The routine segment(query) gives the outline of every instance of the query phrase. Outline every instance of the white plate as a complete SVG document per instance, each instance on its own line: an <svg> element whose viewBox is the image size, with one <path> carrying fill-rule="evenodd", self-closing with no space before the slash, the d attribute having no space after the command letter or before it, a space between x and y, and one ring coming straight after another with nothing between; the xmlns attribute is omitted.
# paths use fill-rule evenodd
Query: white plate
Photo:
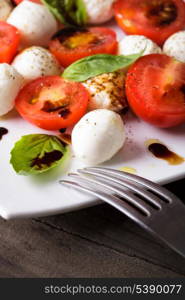
<svg viewBox="0 0 185 300"><path fill-rule="evenodd" d="M10 155L10 151L16 141L23 135L33 133L43 133L44 131L29 124L19 117L17 113L13 112L0 120L0 125L7 128L9 132L0 142L0 201L0 214L3 218L8 219L22 217L41 216L67 212L96 204L100 202L84 194L63 187L58 183L59 179L65 178L68 172L73 171L84 166L74 159L71 160L70 165L66 166L64 172L59 168L38 176L21 176L16 174L9 163ZM175 128L166 130L153 127L139 120L129 113L125 121L128 138L122 150L110 161L104 165L112 168L119 169L123 167L131 167L137 169L137 174L162 184L185 177L185 164L174 166L170 165L165 161L156 158L149 153L145 145L145 141L149 139L158 139L175 152L182 156L185 156L185 125ZM123 33L117 29L118 37L123 36ZM110 26L115 29L115 25Z"/></svg>

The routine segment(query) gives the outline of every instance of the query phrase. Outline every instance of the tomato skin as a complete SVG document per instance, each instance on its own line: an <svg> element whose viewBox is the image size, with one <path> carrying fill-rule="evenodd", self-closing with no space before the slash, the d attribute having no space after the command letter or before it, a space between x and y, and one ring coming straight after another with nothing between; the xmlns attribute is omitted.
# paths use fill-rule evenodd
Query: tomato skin
<svg viewBox="0 0 185 300"><path fill-rule="evenodd" d="M86 113L89 97L88 91L85 88L81 83L72 82L66 81L62 78L58 76L47 76L35 80L23 87L23 88L18 95L15 102L15 106L17 110L24 119L41 128L48 130L57 130L62 128L66 128L73 125L77 123L82 116ZM63 118L59 113L62 110L54 110L50 112L43 110L44 105L48 100L55 104L55 100L52 100L52 96L54 97L58 92L59 98L69 101L69 105L67 105L68 113L67 115L63 114ZM34 99L38 99L39 100L33 103L30 101ZM66 112L65 108L62 112Z"/></svg>
<svg viewBox="0 0 185 300"><path fill-rule="evenodd" d="M17 5L21 3L21 2L25 0L13 0L16 5L17 3ZM30 1L41 4L41 0L28 0Z"/></svg>
<svg viewBox="0 0 185 300"><path fill-rule="evenodd" d="M0 21L0 63L11 63L12 60L16 54L19 46L20 40L20 34L17 28L3 21Z"/></svg>
<svg viewBox="0 0 185 300"><path fill-rule="evenodd" d="M108 28L100 27L91 27L93 28L88 28L88 32L89 32L98 36L101 40L101 42L94 45L80 46L74 49L70 49L64 46L57 38L52 40L51 41L49 47L50 50L53 54L58 60L61 64L62 66L66 67L78 60L85 57L97 54L116 54L118 44L116 38L116 33L112 30Z"/></svg>
<svg viewBox="0 0 185 300"><path fill-rule="evenodd" d="M177 61L167 55L161 54L150 54L142 57L135 62L130 68L127 74L126 81L126 94L129 105L136 115L145 121L162 128L169 128L181 124L185 122L185 64Z"/></svg>
<svg viewBox="0 0 185 300"><path fill-rule="evenodd" d="M181 30L185 28L185 3L181 0L169 0L175 5L177 9L177 16L175 20L169 24L163 25L163 26L158 24L152 23L152 17L148 17L144 14L146 13L142 5L151 6L153 0L147 1L149 0L117 0L114 5L115 18L119 26L128 34L134 34L143 35L151 39L158 44L162 45L166 39L174 33ZM168 0L158 0L154 2L161 2L163 3Z"/></svg>

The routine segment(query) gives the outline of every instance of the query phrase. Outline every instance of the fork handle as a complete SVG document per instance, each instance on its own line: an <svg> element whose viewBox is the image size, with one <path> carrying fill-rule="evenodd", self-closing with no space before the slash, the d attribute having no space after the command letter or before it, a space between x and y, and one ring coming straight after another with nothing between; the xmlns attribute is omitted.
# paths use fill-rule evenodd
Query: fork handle
<svg viewBox="0 0 185 300"><path fill-rule="evenodd" d="M152 222L152 224L148 224L148 228L144 227L147 229L153 234L159 238L164 242L171 248L182 256L185 257L185 205L182 203L178 203L178 205L174 205L172 209L167 210L167 212L165 212L161 211L161 215L159 219L158 217L158 222ZM164 227L164 223L166 223L166 227ZM162 220L162 222L159 221Z"/></svg>

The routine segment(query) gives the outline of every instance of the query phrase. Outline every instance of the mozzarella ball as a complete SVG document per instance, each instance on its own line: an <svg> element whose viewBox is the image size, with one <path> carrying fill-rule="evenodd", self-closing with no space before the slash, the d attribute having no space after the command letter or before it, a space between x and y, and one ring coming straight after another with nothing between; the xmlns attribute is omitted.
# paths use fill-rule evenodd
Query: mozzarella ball
<svg viewBox="0 0 185 300"><path fill-rule="evenodd" d="M84 3L86 7L86 9L88 16L88 23L91 24L100 24L106 22L112 18L113 16L113 2L114 4L115 0L93 0L95 1L89 0L83 0Z"/></svg>
<svg viewBox="0 0 185 300"><path fill-rule="evenodd" d="M72 145L73 151L76 157L82 161L87 165L96 165L104 162L111 159L122 147L125 141L125 132L123 122L120 116L116 113L112 111L104 109L99 109L88 113L76 124L72 132Z"/></svg>
<svg viewBox="0 0 185 300"><path fill-rule="evenodd" d="M33 47L28 48L26 49L17 56L14 60L12 64L15 69L24 77L26 83L27 82L43 76L60 75L62 71L62 69L60 65L54 56L47 50L45 48L33 46Z"/></svg>
<svg viewBox="0 0 185 300"><path fill-rule="evenodd" d="M129 55L138 53L144 50L143 56L144 55L146 55L156 53L161 53L162 51L160 47L155 43L151 40L141 35L127 35L129 36L125 36L118 44L118 54L123 55Z"/></svg>
<svg viewBox="0 0 185 300"><path fill-rule="evenodd" d="M44 5L37 4L30 1L23 1L17 6L15 8L12 12L7 20L8 23L13 25L21 31L22 35L22 46L30 46L34 45L43 46L47 46L51 37L57 30L57 23L54 17Z"/></svg>
<svg viewBox="0 0 185 300"><path fill-rule="evenodd" d="M11 2L9 1L11 0L0 0L0 21L5 21L8 17L10 13L13 9L13 6Z"/></svg>
<svg viewBox="0 0 185 300"><path fill-rule="evenodd" d="M88 106L88 110L103 109L107 109L115 111L119 111L126 107L127 107L124 84L125 80L125 74L120 71L116 71L118 72L107 73L100 75L90 79L83 83L83 84L89 92L90 98Z"/></svg>
<svg viewBox="0 0 185 300"><path fill-rule="evenodd" d="M180 31L170 36L165 42L163 46L163 52L170 56L171 56L180 61L185 62L185 31Z"/></svg>
<svg viewBox="0 0 185 300"><path fill-rule="evenodd" d="M9 64L3 63L1 64L0 65L0 116L1 116L9 112L14 106L14 102L17 95L23 83L23 79L21 75L11 66Z"/></svg>

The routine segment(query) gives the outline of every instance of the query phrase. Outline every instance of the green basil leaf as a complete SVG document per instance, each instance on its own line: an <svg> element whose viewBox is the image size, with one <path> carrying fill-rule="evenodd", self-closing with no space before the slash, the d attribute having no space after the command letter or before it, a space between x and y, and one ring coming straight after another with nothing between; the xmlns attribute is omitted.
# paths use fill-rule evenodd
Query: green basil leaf
<svg viewBox="0 0 185 300"><path fill-rule="evenodd" d="M44 3L43 4L47 6L47 7L50 11L61 23L65 25L69 25L67 21L66 22L65 10L64 1L62 0L61 1L57 0L40 0ZM62 12L64 13L61 13Z"/></svg>
<svg viewBox="0 0 185 300"><path fill-rule="evenodd" d="M74 25L79 26L83 26L87 24L88 17L87 16L86 8L84 3L83 0L65 0L65 6L67 14L70 18L70 20L72 20L71 24Z"/></svg>
<svg viewBox="0 0 185 300"><path fill-rule="evenodd" d="M100 54L86 57L77 61L64 70L62 77L66 79L78 82L82 82L90 78L100 75L104 73L108 73L116 71L127 67L136 61L143 53L143 51L140 53L126 56L122 55L118 55Z"/></svg>
<svg viewBox="0 0 185 300"><path fill-rule="evenodd" d="M87 24L88 18L87 14L86 7L83 0L41 0L48 8L51 12L59 21L65 25L72 26L83 26Z"/></svg>
<svg viewBox="0 0 185 300"><path fill-rule="evenodd" d="M11 157L10 162L17 173L22 175L37 174L47 171L50 169L55 167L62 163L68 157L69 151L69 147L64 145L57 137L51 135L41 134L31 134L23 136L20 140L15 143L14 147L11 152Z"/></svg>

